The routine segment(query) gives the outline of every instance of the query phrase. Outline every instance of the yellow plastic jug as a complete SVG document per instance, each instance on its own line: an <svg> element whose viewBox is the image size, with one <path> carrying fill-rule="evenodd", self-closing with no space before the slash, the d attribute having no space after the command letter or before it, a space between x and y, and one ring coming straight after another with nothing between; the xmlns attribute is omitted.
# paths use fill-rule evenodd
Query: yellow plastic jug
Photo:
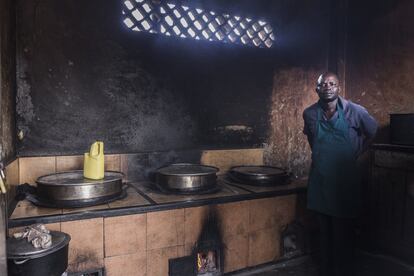
<svg viewBox="0 0 414 276"><path fill-rule="evenodd" d="M90 152L84 154L84 177L87 178L96 180L103 179L104 177L104 143L100 141L96 141L96 142L92 144L90 148Z"/></svg>

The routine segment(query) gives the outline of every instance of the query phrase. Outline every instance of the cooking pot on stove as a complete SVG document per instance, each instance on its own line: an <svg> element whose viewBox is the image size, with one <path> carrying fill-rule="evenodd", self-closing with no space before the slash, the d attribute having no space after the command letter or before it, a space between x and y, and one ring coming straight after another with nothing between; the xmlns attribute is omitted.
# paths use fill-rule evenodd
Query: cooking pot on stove
<svg viewBox="0 0 414 276"><path fill-rule="evenodd" d="M229 177L236 182L243 184L257 186L275 186L287 183L289 177L289 173L285 169L277 167L269 166L236 166L231 168L228 172Z"/></svg>
<svg viewBox="0 0 414 276"><path fill-rule="evenodd" d="M70 237L68 234L56 231L51 231L50 233L52 237L52 246L46 249L33 247L32 244L25 239L21 239L9 238L7 241L8 275L11 276L46 276L61 276L67 268L68 264L68 252Z"/></svg>
<svg viewBox="0 0 414 276"><path fill-rule="evenodd" d="M197 164L183 163L177 163L158 169L156 173L156 184L160 189L173 192L186 193L186 192L191 193L213 189L217 185L216 180L217 178L216 173L220 170L215 167Z"/></svg>
<svg viewBox="0 0 414 276"><path fill-rule="evenodd" d="M39 177L36 181L37 185L36 189L35 202L31 202L48 207L59 207L63 208L82 207L105 203L116 199L123 193L122 184L122 180L123 174L119 172L106 171L102 180L95 180L84 178L83 171L79 170L80 171L73 171L56 173Z"/></svg>

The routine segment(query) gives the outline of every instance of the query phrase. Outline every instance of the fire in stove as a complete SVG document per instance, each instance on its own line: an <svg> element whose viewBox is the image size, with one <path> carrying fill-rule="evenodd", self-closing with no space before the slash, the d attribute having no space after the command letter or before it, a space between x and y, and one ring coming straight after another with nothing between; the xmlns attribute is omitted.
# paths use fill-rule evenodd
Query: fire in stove
<svg viewBox="0 0 414 276"><path fill-rule="evenodd" d="M206 251L197 253L197 275L202 275L207 273L216 272L218 267L217 260L217 254L216 250L210 250Z"/></svg>

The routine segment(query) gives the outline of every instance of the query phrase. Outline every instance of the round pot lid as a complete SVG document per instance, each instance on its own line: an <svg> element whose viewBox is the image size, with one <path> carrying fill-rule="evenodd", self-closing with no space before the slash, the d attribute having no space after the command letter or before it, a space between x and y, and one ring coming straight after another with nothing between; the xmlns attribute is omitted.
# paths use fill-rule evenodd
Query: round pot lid
<svg viewBox="0 0 414 276"><path fill-rule="evenodd" d="M79 185L105 183L122 180L123 174L120 172L106 171L103 179L99 180L95 180L84 178L82 169L75 171L71 171L51 174L39 177L36 181L38 184L49 185L54 185L58 186L65 185Z"/></svg>
<svg viewBox="0 0 414 276"><path fill-rule="evenodd" d="M174 164L158 169L157 172L164 175L179 176L195 176L208 175L218 173L219 169L215 167L196 164L182 163L176 163L178 164Z"/></svg>
<svg viewBox="0 0 414 276"><path fill-rule="evenodd" d="M39 258L50 254L57 251L67 245L71 239L69 235L65 233L56 231L50 231L52 238L52 244L49 248L43 249L45 248L36 248L29 242L25 239L17 239L12 237L7 239L7 257L11 259L23 259L21 258L30 259Z"/></svg>
<svg viewBox="0 0 414 276"><path fill-rule="evenodd" d="M286 170L285 170L281 168L269 166L237 166L232 168L231 167L231 171L236 172L240 174L252 176L272 176L277 175L286 174Z"/></svg>

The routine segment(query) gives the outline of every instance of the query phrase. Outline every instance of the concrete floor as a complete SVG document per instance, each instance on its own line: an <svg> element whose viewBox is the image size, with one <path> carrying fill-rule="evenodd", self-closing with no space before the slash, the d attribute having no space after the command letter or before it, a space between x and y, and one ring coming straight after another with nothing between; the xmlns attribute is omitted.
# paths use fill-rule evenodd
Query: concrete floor
<svg viewBox="0 0 414 276"><path fill-rule="evenodd" d="M387 256L370 254L365 252L357 252L357 276L414 276L414 267L406 264L400 261ZM318 267L314 260L310 256L307 256L280 263L257 268L253 270L232 274L230 276L318 276Z"/></svg>

